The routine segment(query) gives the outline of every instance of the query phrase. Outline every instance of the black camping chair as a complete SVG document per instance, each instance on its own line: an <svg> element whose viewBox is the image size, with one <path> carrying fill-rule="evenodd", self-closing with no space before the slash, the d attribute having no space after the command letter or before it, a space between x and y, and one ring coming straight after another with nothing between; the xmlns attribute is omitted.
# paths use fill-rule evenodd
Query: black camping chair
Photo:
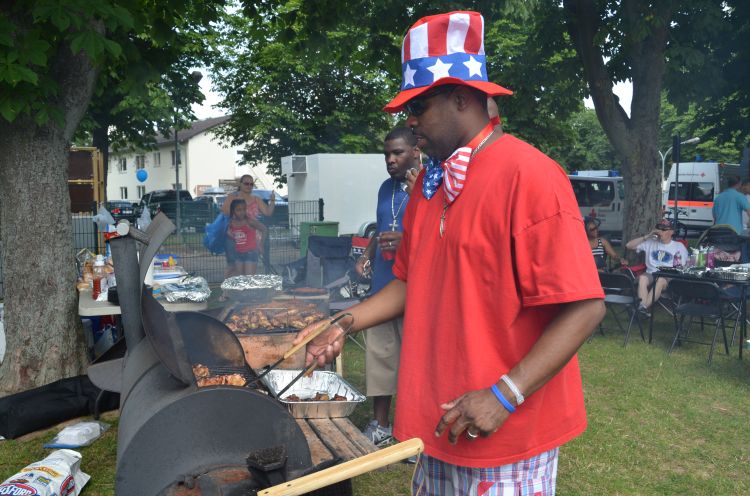
<svg viewBox="0 0 750 496"><path fill-rule="evenodd" d="M351 237L310 236L308 240L308 249L306 273L307 285L313 287L321 287L327 289L331 296L329 307L332 312L342 311L359 302L364 293L360 294L360 290L366 290L364 286L360 287L358 279L354 269L355 260L352 254L352 242ZM349 334L348 338L364 349L363 345L354 337Z"/></svg>
<svg viewBox="0 0 750 496"><path fill-rule="evenodd" d="M605 294L605 303L607 310L611 312L619 328L625 332L625 339L622 346L627 346L633 322L635 321L639 327L641 338L645 341L644 331L641 322L637 317L639 298L632 278L625 274L611 273L607 273L599 272L600 282ZM627 328L623 327L620 318L623 314L630 318L628 320ZM600 331L603 335L604 328L600 325Z"/></svg>
<svg viewBox="0 0 750 496"><path fill-rule="evenodd" d="M716 347L716 343L720 328L723 336L725 351L729 355L729 348L726 334L723 310L722 291L717 284L711 282L675 280L670 281L670 289L676 301L673 317L674 317L675 333L673 341L668 351L670 354L678 343L687 342L710 345L708 364L712 364L712 358ZM700 318L701 331L704 331L704 318L712 318L716 325L712 341L708 342L697 340L690 337L690 329L694 318ZM685 325L685 317L689 317L687 327Z"/></svg>
<svg viewBox="0 0 750 496"><path fill-rule="evenodd" d="M321 288L345 276L350 265L351 238L345 237L312 236L308 237L308 247L306 277L307 286Z"/></svg>

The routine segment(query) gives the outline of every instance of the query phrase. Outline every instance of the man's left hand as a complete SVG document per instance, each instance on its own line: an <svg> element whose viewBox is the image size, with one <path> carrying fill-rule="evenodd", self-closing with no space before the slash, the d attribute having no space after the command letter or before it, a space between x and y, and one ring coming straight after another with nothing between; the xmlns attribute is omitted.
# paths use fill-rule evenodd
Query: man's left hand
<svg viewBox="0 0 750 496"><path fill-rule="evenodd" d="M380 233L378 242L380 247L381 251L397 251L399 247L402 237L402 232L396 231L385 231Z"/></svg>
<svg viewBox="0 0 750 496"><path fill-rule="evenodd" d="M494 433L503 424L510 414L498 401L490 389L483 389L469 392L454 400L441 406L446 412L442 417L435 430L435 436L440 437L448 429L448 439L451 444L456 444L459 436L464 435L469 441L478 436L487 437Z"/></svg>

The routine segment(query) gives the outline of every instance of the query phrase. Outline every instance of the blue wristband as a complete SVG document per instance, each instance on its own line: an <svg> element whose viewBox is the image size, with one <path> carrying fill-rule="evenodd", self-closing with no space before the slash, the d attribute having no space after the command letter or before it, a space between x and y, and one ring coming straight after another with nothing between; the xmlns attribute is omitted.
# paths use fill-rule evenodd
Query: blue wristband
<svg viewBox="0 0 750 496"><path fill-rule="evenodd" d="M515 408L503 395L498 388L496 384L491 385L491 390L498 400L508 412L513 413L515 412Z"/></svg>

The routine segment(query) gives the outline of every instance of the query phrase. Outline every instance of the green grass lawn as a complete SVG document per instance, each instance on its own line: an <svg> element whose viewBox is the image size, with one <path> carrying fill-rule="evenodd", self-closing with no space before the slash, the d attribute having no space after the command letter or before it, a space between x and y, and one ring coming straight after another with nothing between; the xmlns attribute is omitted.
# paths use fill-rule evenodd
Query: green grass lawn
<svg viewBox="0 0 750 496"><path fill-rule="evenodd" d="M708 346L688 344L678 348L670 355L665 354L672 337L671 319L660 315L657 322L654 343L650 345L641 342L636 327L627 348L622 347L623 333L610 329L583 346L579 354L585 388L589 425L585 434L561 448L558 481L558 495L670 494L715 495L750 494L750 425L747 420L750 409L750 356L739 362L736 346L729 357L717 350L712 367L706 365ZM92 478L82 496L113 495L117 418L110 415L111 429L93 445L80 450L83 455L83 468ZM365 496L408 494L413 465L398 464L389 469L366 474L354 480L355 494ZM0 481L11 475L28 463L43 458L48 451L41 447L56 431L29 439L0 442ZM363 353L351 342L345 350L344 376L355 385L363 390ZM371 404L367 402L357 409L350 419L361 428L369 420Z"/></svg>

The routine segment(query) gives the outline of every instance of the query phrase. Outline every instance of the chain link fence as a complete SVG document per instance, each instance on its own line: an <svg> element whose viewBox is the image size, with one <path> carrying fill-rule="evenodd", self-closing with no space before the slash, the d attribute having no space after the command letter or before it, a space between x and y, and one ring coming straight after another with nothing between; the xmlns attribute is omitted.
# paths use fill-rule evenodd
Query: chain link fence
<svg viewBox="0 0 750 496"><path fill-rule="evenodd" d="M179 263L187 272L204 277L210 283L220 283L226 276L226 259L224 254L217 255L212 253L203 246L205 226L213 221L219 213L219 207L213 204L197 209L191 208L190 202L180 202L180 229L169 237L160 249L158 254L179 256ZM268 228L268 232L264 239L264 244L259 265L259 272L281 274L284 266L301 258L300 247L300 223L305 222L315 222L323 219L323 204L322 200L289 202L288 205L277 205L273 217L260 219ZM75 263L73 256L85 248L93 253L104 253L106 249L102 233L98 229L94 221L94 214L77 213L72 215L73 227L73 241L75 253L71 254L71 263ZM176 205L168 205L164 201L160 208L172 221L176 223ZM4 298L4 289L2 264L0 260L0 299ZM140 214L136 212L128 220L134 220ZM283 211L288 207L288 214Z"/></svg>

